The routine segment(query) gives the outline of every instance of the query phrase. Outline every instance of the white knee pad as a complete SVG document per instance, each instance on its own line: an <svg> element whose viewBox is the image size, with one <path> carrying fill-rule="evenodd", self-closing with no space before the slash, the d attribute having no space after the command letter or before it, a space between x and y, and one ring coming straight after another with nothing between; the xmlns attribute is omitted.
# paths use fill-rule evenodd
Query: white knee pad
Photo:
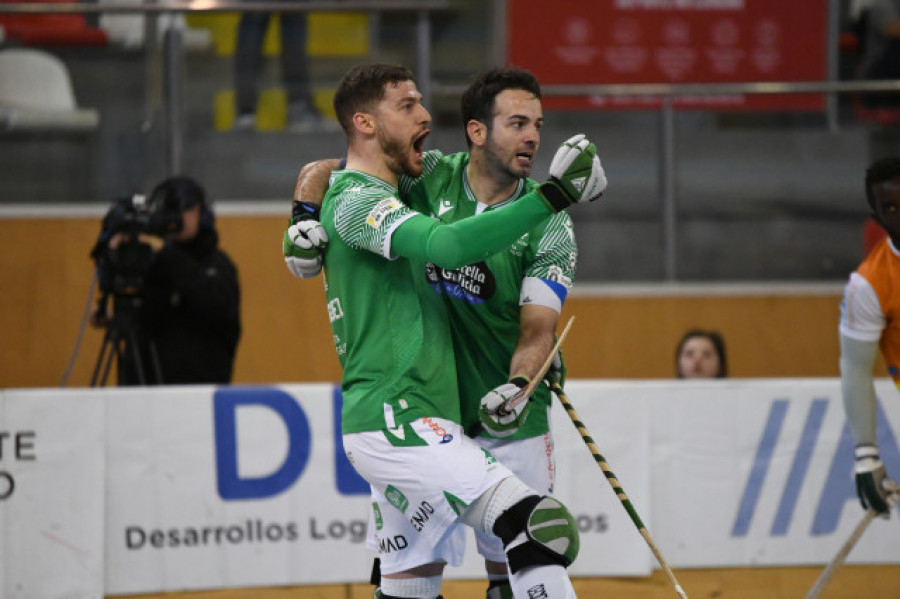
<svg viewBox="0 0 900 599"><path fill-rule="evenodd" d="M494 524L500 515L526 497L538 494L515 476L510 476L502 480L486 492L474 502L469 507L461 516L461 521L466 524L484 532L493 533Z"/></svg>

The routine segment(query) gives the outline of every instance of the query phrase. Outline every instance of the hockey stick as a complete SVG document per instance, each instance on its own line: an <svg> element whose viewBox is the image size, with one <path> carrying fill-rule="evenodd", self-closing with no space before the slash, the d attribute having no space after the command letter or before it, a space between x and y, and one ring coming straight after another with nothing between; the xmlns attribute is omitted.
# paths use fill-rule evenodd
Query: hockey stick
<svg viewBox="0 0 900 599"><path fill-rule="evenodd" d="M843 564L847 556L858 541L870 523L879 513L875 510L870 508L856 527L849 538L843 545L835 556L820 575L812 588L806 596L806 599L814 599L819 596L836 572Z"/></svg>
<svg viewBox="0 0 900 599"><path fill-rule="evenodd" d="M548 356L538 372L533 378L516 396L516 397L503 407L503 413L508 414L513 407L530 396L539 383L541 383L553 362L573 323L575 317L571 316L562 331L559 335L556 342L549 352Z"/></svg>
<svg viewBox="0 0 900 599"><path fill-rule="evenodd" d="M686 594L668 565L608 464L591 437L589 432L565 394L555 376L549 375L549 379L552 390L560 401L587 446L628 514L656 558L679 597L683 599L688 599Z"/></svg>

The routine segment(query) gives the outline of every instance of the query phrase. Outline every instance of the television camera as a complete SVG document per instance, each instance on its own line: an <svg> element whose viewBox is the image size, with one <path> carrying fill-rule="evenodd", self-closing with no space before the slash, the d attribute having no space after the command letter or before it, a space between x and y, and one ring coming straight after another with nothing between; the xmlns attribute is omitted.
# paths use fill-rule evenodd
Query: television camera
<svg viewBox="0 0 900 599"><path fill-rule="evenodd" d="M103 366L101 385L105 383L113 356L131 361L138 369L140 383L151 382L148 374L143 372L141 347L150 352L156 383L162 383L155 347L140 335L140 313L145 276L154 260L154 250L146 240L146 235L162 237L181 231L183 226L183 199L175 194L158 193L151 195L149 200L142 194L117 198L103 218L101 232L91 254L96 264L101 295L98 300L97 312L105 321L106 335L93 375L91 385L96 386ZM110 296L112 299L112 318L105 319Z"/></svg>

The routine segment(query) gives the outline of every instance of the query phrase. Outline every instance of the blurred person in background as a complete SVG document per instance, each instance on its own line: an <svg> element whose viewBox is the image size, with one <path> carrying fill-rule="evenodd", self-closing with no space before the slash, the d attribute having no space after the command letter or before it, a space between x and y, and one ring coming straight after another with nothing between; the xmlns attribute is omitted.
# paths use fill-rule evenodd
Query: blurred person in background
<svg viewBox="0 0 900 599"><path fill-rule="evenodd" d="M880 457L877 435L877 403L873 381L873 371L880 347L889 374L895 383L900 383L900 329L896 325L900 316L900 204L900 158L885 158L873 162L866 172L865 191L872 217L888 233L872 249L857 269L851 274L844 291L839 328L841 384L844 407L855 445L855 482L862 507L887 515L892 501L896 500L898 489L896 483L888 479L885 467Z"/></svg>
<svg viewBox="0 0 900 599"><path fill-rule="evenodd" d="M315 108L310 81L307 51L308 27L308 12L287 11L278 13L280 25L280 75L286 96L287 108L287 130L299 133L319 131L338 131L337 123L325 118ZM263 45L269 22L274 13L266 12L243 12L239 21L234 62L234 76L236 91L236 116L234 124L234 130L252 130L256 128L256 108L259 95L258 84L264 67Z"/></svg>
<svg viewBox="0 0 900 599"><path fill-rule="evenodd" d="M677 346L676 353L676 374L679 379L715 378L727 378L727 360L724 340L718 332L698 329L691 329L683 335Z"/></svg>
<svg viewBox="0 0 900 599"><path fill-rule="evenodd" d="M871 0L865 8L860 11L861 49L862 55L860 69L860 74L863 79L879 80L900 79L900 0ZM892 93L869 93L863 95L863 102L868 108L900 107L900 94Z"/></svg>
<svg viewBox="0 0 900 599"><path fill-rule="evenodd" d="M105 327L118 356L118 385L207 383L230 384L238 340L241 334L240 293L237 269L227 254L219 248L214 215L204 189L194 180L183 175L164 179L154 188L146 202L120 201L104 219L103 231L92 254L96 258L102 296L92 313L91 322L95 327Z"/></svg>

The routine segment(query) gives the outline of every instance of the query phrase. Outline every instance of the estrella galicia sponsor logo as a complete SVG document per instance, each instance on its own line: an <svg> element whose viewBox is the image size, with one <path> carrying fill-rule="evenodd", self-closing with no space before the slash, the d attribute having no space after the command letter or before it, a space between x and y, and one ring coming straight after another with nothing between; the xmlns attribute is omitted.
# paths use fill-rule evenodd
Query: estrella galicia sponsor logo
<svg viewBox="0 0 900 599"><path fill-rule="evenodd" d="M409 520L414 529L418 532L422 532L430 519L430 517L435 511L434 507L426 501L422 501L419 507L410 515Z"/></svg>
<svg viewBox="0 0 900 599"><path fill-rule="evenodd" d="M431 428L435 435L439 436L441 438L440 443L445 444L451 442L453 439L453 435L451 434L436 421L429 417L423 417L422 422Z"/></svg>
<svg viewBox="0 0 900 599"><path fill-rule="evenodd" d="M426 278L430 286L438 293L446 293L449 297L472 304L480 304L492 298L496 294L497 285L495 275L483 260L454 270L443 269L430 263L426 264Z"/></svg>
<svg viewBox="0 0 900 599"><path fill-rule="evenodd" d="M409 505L409 501L401 491L392 485L388 485L385 491L385 497L389 503L402 513L405 513Z"/></svg>
<svg viewBox="0 0 900 599"><path fill-rule="evenodd" d="M386 554L397 551L402 551L408 547L408 540L402 535L396 535L392 537L376 537L378 545L378 550L380 554Z"/></svg>

